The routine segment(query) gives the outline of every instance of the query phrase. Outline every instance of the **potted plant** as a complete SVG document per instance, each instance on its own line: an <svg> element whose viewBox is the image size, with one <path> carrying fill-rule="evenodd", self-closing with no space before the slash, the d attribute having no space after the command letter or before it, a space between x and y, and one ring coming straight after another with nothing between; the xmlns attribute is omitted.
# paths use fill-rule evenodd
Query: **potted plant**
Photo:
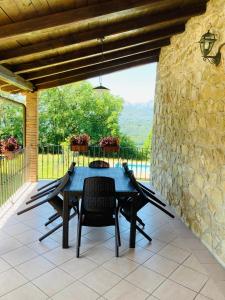
<svg viewBox="0 0 225 300"><path fill-rule="evenodd" d="M107 136L109 137L105 137L101 139L99 144L103 151L106 152L118 152L119 150L119 138L117 137Z"/></svg>
<svg viewBox="0 0 225 300"><path fill-rule="evenodd" d="M75 135L70 138L70 141L71 151L86 152L88 151L88 145L90 138L90 136L86 134L81 134L79 135Z"/></svg>
<svg viewBox="0 0 225 300"><path fill-rule="evenodd" d="M13 159L15 155L15 153L19 151L20 150L20 146L16 138L12 137L12 136L5 140L0 141L1 153L2 154L8 159Z"/></svg>

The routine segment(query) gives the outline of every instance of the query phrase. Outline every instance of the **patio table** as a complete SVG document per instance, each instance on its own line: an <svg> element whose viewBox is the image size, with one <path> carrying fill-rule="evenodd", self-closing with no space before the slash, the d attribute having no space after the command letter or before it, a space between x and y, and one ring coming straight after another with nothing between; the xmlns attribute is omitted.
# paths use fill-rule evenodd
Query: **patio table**
<svg viewBox="0 0 225 300"><path fill-rule="evenodd" d="M136 189L131 185L130 180L125 174L123 168L119 167L113 168L103 168L101 169L85 167L76 167L71 177L70 181L65 188L63 194L64 198L63 207L63 232L62 236L63 240L63 248L68 248L69 246L68 240L69 230L69 208L68 210L69 199L71 196L78 197L82 197L84 179L88 177L97 176L104 176L113 178L115 181L115 185L116 193L118 197L132 196L137 194ZM136 214L135 210L131 209L132 213L131 214L130 237L130 248L135 248L136 230L136 219L135 221Z"/></svg>

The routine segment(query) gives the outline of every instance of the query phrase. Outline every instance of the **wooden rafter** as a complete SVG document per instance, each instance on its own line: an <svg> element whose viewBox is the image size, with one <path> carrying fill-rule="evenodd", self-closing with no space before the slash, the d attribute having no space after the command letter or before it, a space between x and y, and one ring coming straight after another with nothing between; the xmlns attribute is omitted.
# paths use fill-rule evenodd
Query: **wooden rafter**
<svg viewBox="0 0 225 300"><path fill-rule="evenodd" d="M165 38L181 31L181 26L176 26L167 30L160 30L156 32L152 32L140 35L133 37L128 37L119 39L115 41L104 42L104 52L112 51L130 46L134 46L139 44L143 44L148 42L152 44L152 49L161 47L165 46L164 42ZM47 68L51 66L75 60L76 59L101 53L101 47L100 43L90 47L83 48L79 50L60 55L50 58L36 61L28 63L21 64L13 66L12 70L18 74L28 72L34 70ZM167 46L167 40L166 43Z"/></svg>
<svg viewBox="0 0 225 300"><path fill-rule="evenodd" d="M29 73L24 73L23 77L26 79L31 80L31 81L35 79L48 77L54 74L58 74L66 72L84 67L95 65L96 65L102 62L102 55L98 55L100 56L88 57L82 60L78 60L65 64L54 66L44 70L36 71ZM159 53L159 49L153 50L151 50L151 44L147 43L147 44L137 46L108 53L104 54L104 61L110 61L121 58L126 57L130 57L133 55L141 53L145 54L148 53L151 55L156 55ZM169 45L169 41L168 39L168 43Z"/></svg>
<svg viewBox="0 0 225 300"><path fill-rule="evenodd" d="M48 41L36 43L16 49L9 50L1 52L0 57L0 63L6 63L12 59L27 56L33 55L36 53L47 52L53 49L61 48L69 46L78 43L91 40L98 38L120 33L152 25L159 25L169 21L176 22L182 21L185 22L189 18L194 15L198 13L202 13L205 9L205 5L200 1L197 6L195 6L180 8L176 10L172 9L166 11L162 14L161 12L153 15L147 14L143 17L133 18L112 24L102 27L100 22L99 28L91 29L87 30L83 32L78 32L56 39L52 39Z"/></svg>
<svg viewBox="0 0 225 300"><path fill-rule="evenodd" d="M33 84L30 82L26 80L25 80L20 76L15 74L11 71L4 67L0 65L0 80L1 80L7 83L11 84L16 87L18 87L23 90L34 91L35 88Z"/></svg>
<svg viewBox="0 0 225 300"><path fill-rule="evenodd" d="M65 78L70 77L81 75L92 72L104 70L104 69L117 66L121 66L128 63L135 62L145 59L150 59L155 62L158 61L159 55L159 51L155 51L155 52L148 51L148 52L141 53L134 55L130 56L105 62L104 61L98 64L97 64L90 66L83 67L76 70L73 70L58 74L56 74L43 78L33 80L33 83L36 85L46 82L48 82L58 80L65 77Z"/></svg>
<svg viewBox="0 0 225 300"><path fill-rule="evenodd" d="M0 29L0 41L2 42L11 39L17 39L27 34L33 33L39 33L44 31L57 30L69 25L79 22L88 20L92 18L98 17L109 14L133 9L142 6L151 4L155 6L159 6L163 4L164 0L112 0L110 1L106 1L101 3L101 5L98 4L90 5L84 7L62 12L40 17L1 26Z"/></svg>

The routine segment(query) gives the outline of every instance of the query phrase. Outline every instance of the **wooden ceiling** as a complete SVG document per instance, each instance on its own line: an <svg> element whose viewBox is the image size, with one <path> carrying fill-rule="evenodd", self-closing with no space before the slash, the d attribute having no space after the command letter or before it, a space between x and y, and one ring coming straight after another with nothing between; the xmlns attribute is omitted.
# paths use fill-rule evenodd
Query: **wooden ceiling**
<svg viewBox="0 0 225 300"><path fill-rule="evenodd" d="M189 18L204 13L207 0L2 0L0 4L0 90L11 92L31 91L53 87L64 84L74 82L144 64L158 61L161 48L170 44L170 37L185 30L185 24ZM102 48L101 39L103 39L104 57L102 53Z"/></svg>

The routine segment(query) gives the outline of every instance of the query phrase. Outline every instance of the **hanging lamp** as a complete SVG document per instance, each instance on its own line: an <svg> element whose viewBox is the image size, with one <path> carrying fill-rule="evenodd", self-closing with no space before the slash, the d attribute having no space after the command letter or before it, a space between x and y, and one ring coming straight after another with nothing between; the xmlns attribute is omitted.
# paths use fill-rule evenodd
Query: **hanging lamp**
<svg viewBox="0 0 225 300"><path fill-rule="evenodd" d="M102 77L100 73L99 75L99 86L94 87L93 89L96 91L101 93L105 91L109 91L110 89L102 85ZM104 38L102 38L100 40L101 44L102 60L102 64L105 60L104 55Z"/></svg>

